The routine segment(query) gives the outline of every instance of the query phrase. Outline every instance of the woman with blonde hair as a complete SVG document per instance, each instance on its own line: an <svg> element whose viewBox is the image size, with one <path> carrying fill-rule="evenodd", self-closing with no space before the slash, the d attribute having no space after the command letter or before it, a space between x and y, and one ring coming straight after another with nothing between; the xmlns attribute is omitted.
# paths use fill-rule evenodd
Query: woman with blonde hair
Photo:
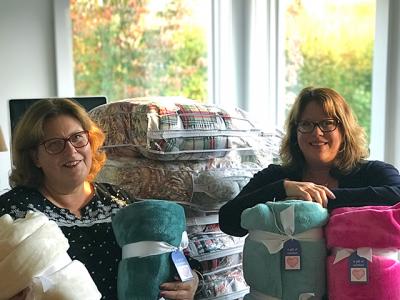
<svg viewBox="0 0 400 300"><path fill-rule="evenodd" d="M280 151L281 165L272 164L263 170L257 173L243 189L237 197L227 203L220 209L219 218L221 230L231 235L240 236L246 235L247 231L240 226L241 214L245 209L267 201L279 201L287 199L299 199L316 202L329 209L346 206L383 205L393 205L400 201L400 176L398 170L393 166L384 162L365 160L368 156L365 133L363 129L358 123L349 105L339 93L332 89L307 87L303 89L297 97L286 121L286 133L282 142Z"/></svg>

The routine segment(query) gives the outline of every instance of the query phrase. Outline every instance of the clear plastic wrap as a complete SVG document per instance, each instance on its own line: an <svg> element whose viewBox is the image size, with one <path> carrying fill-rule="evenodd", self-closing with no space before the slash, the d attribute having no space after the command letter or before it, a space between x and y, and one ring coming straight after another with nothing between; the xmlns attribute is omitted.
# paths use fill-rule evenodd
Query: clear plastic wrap
<svg viewBox="0 0 400 300"><path fill-rule="evenodd" d="M242 168L219 169L209 170L193 174L193 192L191 202L192 203L206 210L214 209L218 209L228 201L232 200L242 189L246 185L256 172L262 168L254 164L242 164Z"/></svg>
<svg viewBox="0 0 400 300"><path fill-rule="evenodd" d="M145 97L143 98L126 99L110 103L94 108L90 113L91 117L98 123L107 134L104 148L115 155L130 156L136 156L140 154L148 158L159 160L199 160L225 156L230 150L248 150L252 148L247 139L262 134L239 108L234 108L229 111L213 105L204 104L188 99L180 97Z"/></svg>
<svg viewBox="0 0 400 300"><path fill-rule="evenodd" d="M208 260L204 261L201 261L202 268L204 273L214 272L215 271L226 268L236 266L241 264L243 256L242 252L238 252L230 255L223 256Z"/></svg>
<svg viewBox="0 0 400 300"><path fill-rule="evenodd" d="M238 253L242 251L245 238L243 237L236 237L228 235L220 231L211 232L205 231L207 232L200 232L194 233L189 235L189 245L188 249L190 256L200 261L210 260L216 258L233 254Z"/></svg>
<svg viewBox="0 0 400 300"><path fill-rule="evenodd" d="M243 277L242 269L240 265L233 267L225 268L218 271L204 274L203 286L200 292L196 297L196 299L223 299L236 299L236 297L242 296L248 292L248 287Z"/></svg>
<svg viewBox="0 0 400 300"><path fill-rule="evenodd" d="M121 186L130 192L135 197L139 199L161 199L174 201L205 211L216 211L225 203L235 197L256 172L262 168L253 163L245 163L236 165L233 167L224 167L216 168L205 161L168 162L156 161L143 158L128 159L118 158L108 160L96 179L97 181L109 183Z"/></svg>

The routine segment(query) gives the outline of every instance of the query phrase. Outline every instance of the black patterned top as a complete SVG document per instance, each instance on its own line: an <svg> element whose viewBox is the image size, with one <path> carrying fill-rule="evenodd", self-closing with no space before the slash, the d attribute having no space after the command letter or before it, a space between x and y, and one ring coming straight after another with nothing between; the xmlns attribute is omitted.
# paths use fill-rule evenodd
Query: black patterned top
<svg viewBox="0 0 400 300"><path fill-rule="evenodd" d="M95 193L92 199L81 211L81 218L78 218L67 209L59 208L45 198L38 190L25 187L17 187L0 196L0 215L7 214L11 215L14 219L24 217L28 210L43 212L49 219L55 221L61 229L68 240L70 245L68 252L71 258L81 261L87 268L102 295L102 299L117 300L117 279L118 263L121 258L121 249L116 242L111 225L111 217L118 209L127 205L133 198L125 191L113 185L107 184L94 183L94 187Z"/></svg>

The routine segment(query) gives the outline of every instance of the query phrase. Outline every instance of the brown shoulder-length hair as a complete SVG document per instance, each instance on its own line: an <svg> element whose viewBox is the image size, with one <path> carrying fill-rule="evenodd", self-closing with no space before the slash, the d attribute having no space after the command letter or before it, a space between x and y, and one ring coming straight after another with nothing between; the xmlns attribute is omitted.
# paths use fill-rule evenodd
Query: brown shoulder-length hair
<svg viewBox="0 0 400 300"><path fill-rule="evenodd" d="M358 123L349 105L341 95L333 89L327 88L323 88L305 87L297 97L293 105L286 121L285 128L286 132L281 144L280 153L281 160L284 166L298 170L304 170L305 164L305 160L297 142L297 124L308 103L314 101L321 105L324 111L329 117L337 119L339 122L338 129L341 130L343 141L339 152L334 163L334 167L344 174L349 173L360 161L368 156L368 151L365 131Z"/></svg>
<svg viewBox="0 0 400 300"><path fill-rule="evenodd" d="M89 132L89 138L92 155L92 164L87 179L89 181L93 181L97 174L103 166L106 159L105 153L100 150L105 138L104 134L101 130L91 119L83 107L71 99L42 99L31 106L25 113L15 128L12 144L12 169L9 178L10 186L14 187L20 185L37 188L43 184L44 176L42 170L35 165L32 159L32 154L36 149L45 136L43 129L45 122L51 118L62 115L67 115L72 117L79 121L83 128Z"/></svg>

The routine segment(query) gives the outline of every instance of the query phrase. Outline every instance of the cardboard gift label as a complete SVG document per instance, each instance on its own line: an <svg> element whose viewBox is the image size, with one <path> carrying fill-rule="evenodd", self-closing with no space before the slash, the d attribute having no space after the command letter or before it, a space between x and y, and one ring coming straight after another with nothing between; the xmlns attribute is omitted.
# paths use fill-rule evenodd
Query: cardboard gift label
<svg viewBox="0 0 400 300"><path fill-rule="evenodd" d="M283 249L284 263L284 269L287 270L300 270L301 268L301 246L298 240L290 239L284 243Z"/></svg>
<svg viewBox="0 0 400 300"><path fill-rule="evenodd" d="M368 281L368 261L365 257L361 257L355 252L350 255L349 260L349 274L350 282L353 283L367 283Z"/></svg>

